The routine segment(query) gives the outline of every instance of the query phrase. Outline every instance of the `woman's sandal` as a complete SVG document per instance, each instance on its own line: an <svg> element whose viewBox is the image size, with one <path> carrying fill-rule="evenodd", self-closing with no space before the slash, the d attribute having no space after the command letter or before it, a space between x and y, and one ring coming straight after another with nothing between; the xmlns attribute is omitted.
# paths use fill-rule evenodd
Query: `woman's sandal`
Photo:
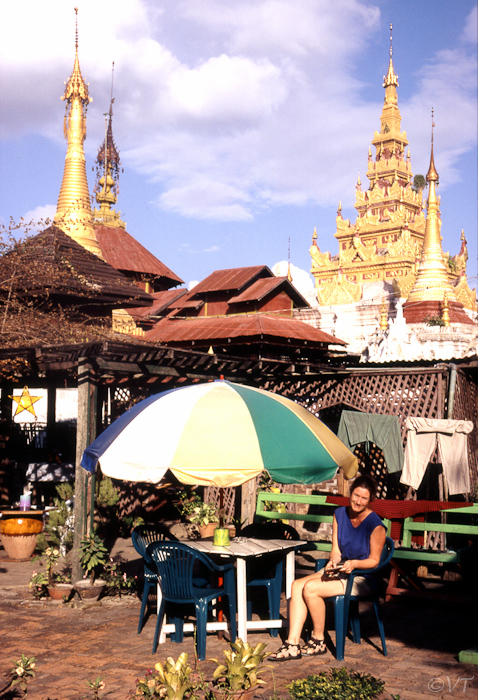
<svg viewBox="0 0 478 700"><path fill-rule="evenodd" d="M279 662L292 660L296 659L300 659L302 656L301 650L299 644L293 644L287 641L285 641L277 651L272 654L268 656L268 659L274 661ZM297 651L297 653L293 654L290 649L294 647ZM283 656L279 656L280 653Z"/></svg>
<svg viewBox="0 0 478 700"><path fill-rule="evenodd" d="M303 645L301 649L301 653L305 656L311 656L324 654L327 652L327 648L323 639L321 640L314 638L316 637L311 636L311 639Z"/></svg>

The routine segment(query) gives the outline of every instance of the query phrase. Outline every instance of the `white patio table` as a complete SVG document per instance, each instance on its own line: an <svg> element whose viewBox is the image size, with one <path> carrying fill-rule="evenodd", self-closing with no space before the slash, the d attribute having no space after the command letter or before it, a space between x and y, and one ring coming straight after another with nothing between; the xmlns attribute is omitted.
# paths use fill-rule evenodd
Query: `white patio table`
<svg viewBox="0 0 478 700"><path fill-rule="evenodd" d="M278 628L282 627L284 622L282 619L272 620L247 620L247 562L268 553L282 551L286 558L286 598L290 598L292 585L295 575L295 549L306 542L291 540L262 540L251 538L233 538L229 545L224 547L214 545L212 540L201 539L197 540L180 540L184 543L211 557L233 557L237 563L237 634L243 641L247 641L247 630ZM163 643L166 639L166 634L174 631L174 624L167 624L162 626L159 643ZM207 630L227 630L227 622L217 622L208 622ZM161 597L161 591L158 583L158 610ZM193 630L193 625L187 624L184 627L185 631Z"/></svg>

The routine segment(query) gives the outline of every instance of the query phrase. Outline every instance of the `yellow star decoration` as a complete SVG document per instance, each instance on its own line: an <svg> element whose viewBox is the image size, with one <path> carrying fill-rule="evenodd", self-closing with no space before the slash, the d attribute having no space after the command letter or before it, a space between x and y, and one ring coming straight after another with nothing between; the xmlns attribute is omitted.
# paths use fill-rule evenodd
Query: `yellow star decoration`
<svg viewBox="0 0 478 700"><path fill-rule="evenodd" d="M31 413L36 418L35 410L33 404L40 400L43 397L39 396L31 396L29 392L28 387L24 386L21 396L8 396L17 403L17 407L14 416L16 416L25 410Z"/></svg>

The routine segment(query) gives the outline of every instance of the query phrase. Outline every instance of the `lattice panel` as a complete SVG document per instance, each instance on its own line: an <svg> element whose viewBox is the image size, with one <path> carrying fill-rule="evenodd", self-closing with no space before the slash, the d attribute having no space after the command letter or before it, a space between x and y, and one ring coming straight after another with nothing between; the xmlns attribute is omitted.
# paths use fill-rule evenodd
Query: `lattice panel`
<svg viewBox="0 0 478 700"><path fill-rule="evenodd" d="M408 416L425 416L431 418L443 418L443 372L409 371L387 373L371 370L363 373L331 378L325 381L301 381L287 384L283 382L268 386L269 390L275 391L295 400L317 415L325 408L339 404L367 413L395 415L399 418L402 436L405 439L405 421Z"/></svg>
<svg viewBox="0 0 478 700"><path fill-rule="evenodd" d="M331 409L353 409L370 413L396 415L399 419L403 443L406 444L405 423L408 416L420 416L430 418L446 418L449 368L431 370L423 369L418 370L408 369L387 372L371 369L345 376L336 376L323 381L268 382L263 388L285 395L303 405L321 418L331 418L330 424L333 428L336 417ZM478 498L478 399L478 385L475 375L458 369L453 411L453 419L464 419L473 421L475 428L468 438L470 472L472 483L473 499ZM398 482L394 488L398 496L393 496L389 493L388 497L401 497Z"/></svg>
<svg viewBox="0 0 478 700"><path fill-rule="evenodd" d="M364 442L355 448L354 453L358 458L360 474L368 474L376 479L378 486L377 497L383 499L404 499L407 493L408 487L399 483L397 475L393 475L389 474L383 455L383 451L373 443L369 443L369 453L367 454Z"/></svg>
<svg viewBox="0 0 478 700"><path fill-rule="evenodd" d="M476 381L462 371L458 371L456 387L453 408L453 419L471 420L474 424L476 428L468 435L468 454L472 491L472 500L477 500L478 496L478 431L476 426L478 425L478 387Z"/></svg>
<svg viewBox="0 0 478 700"><path fill-rule="evenodd" d="M235 501L236 489L232 487L223 488L223 505L225 513L225 519L227 523L231 523L235 515ZM210 486L205 488L204 493L204 501L216 505L219 509L220 501L220 493L221 489L218 487Z"/></svg>

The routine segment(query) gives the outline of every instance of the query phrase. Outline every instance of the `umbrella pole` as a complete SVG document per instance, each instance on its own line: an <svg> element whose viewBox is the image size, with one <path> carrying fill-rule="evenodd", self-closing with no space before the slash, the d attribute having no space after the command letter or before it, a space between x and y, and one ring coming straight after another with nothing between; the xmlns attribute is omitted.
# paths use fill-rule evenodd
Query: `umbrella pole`
<svg viewBox="0 0 478 700"><path fill-rule="evenodd" d="M223 528L224 526L224 496L223 487L220 487L219 508L219 528Z"/></svg>

